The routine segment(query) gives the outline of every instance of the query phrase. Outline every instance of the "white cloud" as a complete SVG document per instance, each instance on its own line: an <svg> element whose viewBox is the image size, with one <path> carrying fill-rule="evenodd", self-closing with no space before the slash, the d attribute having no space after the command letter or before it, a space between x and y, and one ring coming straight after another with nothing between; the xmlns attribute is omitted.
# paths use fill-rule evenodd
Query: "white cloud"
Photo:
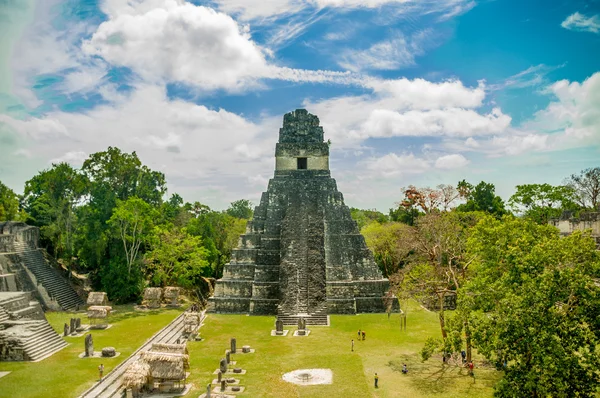
<svg viewBox="0 0 600 398"><path fill-rule="evenodd" d="M339 65L349 70L357 72L363 70L392 70L414 65L416 56L424 54L424 47L429 45L425 43L430 40L432 33L431 28L418 32L407 38L399 32L395 33L392 38L376 43L366 50L347 50L341 55L341 59L338 61Z"/></svg>
<svg viewBox="0 0 600 398"><path fill-rule="evenodd" d="M482 81L476 88L466 88L460 80L451 80L440 82L431 82L424 79L418 78L411 80L404 78L387 80L377 79L368 80L365 84L366 87L373 89L374 93L394 109L401 108L426 110L449 107L476 108L481 106L485 97L485 87Z"/></svg>
<svg viewBox="0 0 600 398"><path fill-rule="evenodd" d="M562 27L569 30L580 31L595 33L600 33L600 15L594 15L589 17L578 12L576 12L566 18L561 24Z"/></svg>
<svg viewBox="0 0 600 398"><path fill-rule="evenodd" d="M537 64L539 65L532 66L509 77L497 84L488 85L489 90L494 91L509 88L517 88L515 89L539 86L543 84L547 84L547 80L546 75L555 70L564 67L565 63L557 66L549 66L542 64Z"/></svg>
<svg viewBox="0 0 600 398"><path fill-rule="evenodd" d="M210 89L221 88L239 88L253 84L252 78L263 75L267 67L264 51L251 40L246 27L240 27L231 17L208 8L190 4L164 1L162 5L136 14L120 13L100 25L90 40L83 44L83 50L90 55L98 55L113 64L132 68L144 78L150 81L164 80L190 83Z"/></svg>
<svg viewBox="0 0 600 398"><path fill-rule="evenodd" d="M446 19L463 13L472 8L475 4L472 0L351 0L214 0L220 10L236 15L245 20L268 20L273 18L300 12L306 9L336 8L341 9L373 9L388 5L395 6L404 11L409 11L423 14L433 12L443 14Z"/></svg>
<svg viewBox="0 0 600 398"><path fill-rule="evenodd" d="M470 161L460 154L451 154L449 155L445 155L438 158L435 162L435 167L439 169L453 169L465 167Z"/></svg>
<svg viewBox="0 0 600 398"><path fill-rule="evenodd" d="M510 123L510 117L502 113L500 109L493 109L489 114L480 114L473 109L481 106L485 95L485 88L482 82L475 88L467 88L459 81L450 81L435 83L419 79L410 80L404 78L387 81L374 79L365 81L364 86L373 89L373 95L350 96L327 99L316 102L304 101L308 110L320 116L327 135L337 145L343 147L354 147L370 137L419 136L453 136L468 137L472 135L488 135L502 132Z"/></svg>
<svg viewBox="0 0 600 398"><path fill-rule="evenodd" d="M119 8L114 4L106 10L112 18L100 25L90 40L84 42L82 48L86 54L100 56L111 64L131 68L146 81L155 83L180 82L206 90L223 89L237 91L260 86L259 79L279 79L297 82L335 82L346 83L359 81L358 76L349 81L349 74L343 72L295 69L275 65L267 61L270 50L259 46L251 39L248 26L241 26L229 16L213 9L184 2L154 0L151 7L145 3L136 3L131 7Z"/></svg>
<svg viewBox="0 0 600 398"><path fill-rule="evenodd" d="M386 155L378 158L370 158L365 161L366 168L371 171L386 177L405 174L416 174L425 172L431 167L428 161L422 158L418 158L412 153L398 155L394 153L390 153Z"/></svg>
<svg viewBox="0 0 600 398"><path fill-rule="evenodd" d="M421 136L451 136L468 137L474 135L488 135L501 133L510 125L511 117L504 114L497 107L488 114L482 115L472 110L467 110L459 108L447 108L427 111L418 111L412 110L404 112L398 112L382 109L373 110L364 124L363 134L367 137Z"/></svg>
<svg viewBox="0 0 600 398"><path fill-rule="evenodd" d="M187 197L199 187L217 186L228 187L219 192L220 197L212 200L228 203L247 194L248 176L267 175L273 171L272 162L263 161L263 157L272 160L281 117L275 119L264 118L260 125L248 121L244 118L224 110L210 110L204 106L178 100L169 100L164 89L156 86L141 86L130 94L109 105L101 105L84 113L51 112L44 117L21 121L0 114L0 124L5 123L26 143L28 149L36 159L46 162L66 161L79 166L85 154L106 150L107 146L115 146L127 152L136 151L144 164L166 173L170 188ZM237 145L245 145L255 151L252 161L232 150ZM36 174L35 165L25 165L20 172L28 176ZM195 200L200 199L196 193Z"/></svg>
<svg viewBox="0 0 600 398"><path fill-rule="evenodd" d="M477 140L476 140L472 137L470 137L465 140L464 145L471 148L478 148L480 145Z"/></svg>
<svg viewBox="0 0 600 398"><path fill-rule="evenodd" d="M554 147L568 147L600 144L600 72L596 72L581 83L564 80L558 81L548 87L545 92L555 97L546 108L536 113L534 119L524 125L525 128L553 134Z"/></svg>
<svg viewBox="0 0 600 398"><path fill-rule="evenodd" d="M47 163L54 164L65 162L71 164L75 166L81 166L88 156L87 152L81 151L70 151L60 156L51 160Z"/></svg>

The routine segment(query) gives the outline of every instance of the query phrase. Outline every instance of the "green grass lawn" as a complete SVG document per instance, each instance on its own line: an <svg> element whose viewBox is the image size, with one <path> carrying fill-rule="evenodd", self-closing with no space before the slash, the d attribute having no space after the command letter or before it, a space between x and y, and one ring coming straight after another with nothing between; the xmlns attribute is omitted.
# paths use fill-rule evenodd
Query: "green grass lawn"
<svg viewBox="0 0 600 398"><path fill-rule="evenodd" d="M172 310L145 312L134 312L132 306L115 306L117 311L111 318L112 327L106 330L92 330L95 351L104 347L113 346L122 354L118 357L110 359L104 358L77 358L84 350L84 337L65 337L69 345L54 355L38 363L16 362L0 362L0 371L12 371L8 375L0 378L0 397L40 397L51 398L76 397L92 385L98 378L97 366L101 363L105 365L105 375L138 348L150 337L176 317L180 311ZM64 323L68 323L71 317L79 316L86 323L85 312L76 314L62 313L46 313L47 319L58 333L62 335Z"/></svg>
<svg viewBox="0 0 600 398"><path fill-rule="evenodd" d="M331 316L331 327L313 327L309 337L292 337L293 327L287 337L271 337L270 332L274 325L275 317L209 314L201 331L203 341L189 343L191 373L189 381L195 386L186 397L197 398L215 376L214 372L229 345L230 337L237 337L238 347L249 345L257 350L252 354L236 354L231 357L248 373L238 377L247 389L240 397L454 397L488 397L492 395L492 387L502 373L483 367L477 368L475 381L467 375L465 369L454 366L443 366L439 357L422 364L418 354L427 337L439 335L438 314L429 312L413 304L409 309L407 331L400 331L399 314L393 314L390 319L384 314L364 314L353 316ZM169 310L140 313L132 311L131 307L119 307L112 321L113 327L107 330L93 332L95 349L114 345L122 356L112 359L81 359L77 357L84 349L84 339L68 337L69 346L53 356L38 363L0 363L0 371L13 371L0 380L0 397L76 397L96 380L98 363L104 363L106 373L139 347L144 341L174 318L179 311ZM333 372L333 385L299 386L284 382L281 377L284 373L301 368L330 368ZM59 332L71 314L50 313L46 317ZM357 341L356 333L359 328L366 331L366 341ZM380 389L373 388L373 376L376 371L380 378ZM404 376L400 371L403 362L408 364L409 374ZM355 351L351 352L351 339L355 339Z"/></svg>
<svg viewBox="0 0 600 398"><path fill-rule="evenodd" d="M313 327L308 337L295 337L291 335L294 327L286 337L271 337L275 317L263 317L210 314L200 332L205 341L189 343L191 366L190 381L196 386L187 396L197 398L212 379L231 337L236 337L238 346L249 345L256 349L256 353L233 355L236 365L247 370L247 374L239 376L241 383L248 389L238 397L435 397L491 397L493 385L502 374L493 369L477 367L475 380L467 375L466 370L455 366L442 366L441 357L422 363L418 354L426 338L439 335L438 316L417 306L409 309L407 331L400 331L399 314L395 314L388 320L387 314L364 314L353 316L331 316L331 327ZM299 386L282 381L281 376L286 372L305 368L330 368L333 372L333 385ZM356 333L359 328L366 331L366 341L356 341ZM375 371L379 376L379 390L373 387L373 378ZM407 363L410 373L404 376L401 372L402 363ZM355 339L355 352L351 352L351 339Z"/></svg>

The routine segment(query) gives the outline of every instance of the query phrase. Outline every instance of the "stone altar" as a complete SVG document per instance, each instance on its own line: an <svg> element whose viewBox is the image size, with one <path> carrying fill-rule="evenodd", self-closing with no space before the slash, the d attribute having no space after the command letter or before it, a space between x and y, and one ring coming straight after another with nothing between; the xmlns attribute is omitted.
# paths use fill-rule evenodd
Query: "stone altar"
<svg viewBox="0 0 600 398"><path fill-rule="evenodd" d="M329 169L329 145L324 140L318 117L300 109L285 115L275 152L276 162L275 173L255 210L253 219L248 222L245 234L240 237L239 245L232 253L231 261L224 268L223 278L216 282L214 296L209 299L209 311L224 313L276 314L290 325L300 313L307 318L309 324L327 324L326 313L352 314L362 312L386 312L384 299L390 283L383 277L357 227ZM394 300L394 307L398 309L398 301Z"/></svg>

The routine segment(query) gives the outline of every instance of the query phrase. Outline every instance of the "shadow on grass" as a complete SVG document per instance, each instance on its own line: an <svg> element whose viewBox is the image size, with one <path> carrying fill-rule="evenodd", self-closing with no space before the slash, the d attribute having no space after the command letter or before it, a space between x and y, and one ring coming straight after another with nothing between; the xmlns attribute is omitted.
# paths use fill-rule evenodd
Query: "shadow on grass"
<svg viewBox="0 0 600 398"><path fill-rule="evenodd" d="M453 383L459 379L463 379L465 384L467 383L472 384L477 382L477 377L469 377L467 369L461 366L427 362L414 362L414 357L406 356L401 356L399 360L388 361L388 366L395 372L401 372L403 364L407 364L409 372L406 376L415 389L420 391L426 396L433 393L437 394L447 392L450 379ZM484 378L486 380L491 378L486 371Z"/></svg>

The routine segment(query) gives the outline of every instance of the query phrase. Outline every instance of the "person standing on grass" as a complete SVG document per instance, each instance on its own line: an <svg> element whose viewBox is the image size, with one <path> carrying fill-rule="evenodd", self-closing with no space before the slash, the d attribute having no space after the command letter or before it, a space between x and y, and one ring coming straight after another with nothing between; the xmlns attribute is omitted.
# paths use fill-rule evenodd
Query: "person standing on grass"
<svg viewBox="0 0 600 398"><path fill-rule="evenodd" d="M377 388L378 388L378 384L379 378L377 374L378 373L375 373L374 378L374 387Z"/></svg>
<svg viewBox="0 0 600 398"><path fill-rule="evenodd" d="M364 330L362 332L362 339L364 342L366 334Z"/></svg>
<svg viewBox="0 0 600 398"><path fill-rule="evenodd" d="M473 377L474 377L474 365L472 361L470 361L468 365L469 371L469 375Z"/></svg>
<svg viewBox="0 0 600 398"><path fill-rule="evenodd" d="M100 364L98 368L99 373L99 377L100 381L102 380L103 376L104 367L103 364Z"/></svg>
<svg viewBox="0 0 600 398"><path fill-rule="evenodd" d="M358 333L358 339L360 342L361 336L361 331L359 328Z"/></svg>
<svg viewBox="0 0 600 398"><path fill-rule="evenodd" d="M354 341L352 338L351 343L351 350L353 353L354 349Z"/></svg>

